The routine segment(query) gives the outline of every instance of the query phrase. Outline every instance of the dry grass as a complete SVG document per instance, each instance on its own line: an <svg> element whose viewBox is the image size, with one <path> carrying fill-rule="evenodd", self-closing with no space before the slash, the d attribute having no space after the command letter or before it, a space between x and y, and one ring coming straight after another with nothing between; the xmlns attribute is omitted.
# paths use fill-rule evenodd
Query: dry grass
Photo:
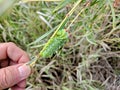
<svg viewBox="0 0 120 90"><path fill-rule="evenodd" d="M120 61L120 25L119 27L120 19L120 10L113 7L113 1L109 0L91 0L90 4L86 7L84 7L88 0L82 1L79 5L75 10L71 17L66 23L65 28L69 28L70 35L69 40L63 48L56 53L53 57L45 59L40 58L34 68L34 72L28 80L28 84L27 89L46 90L118 90L120 81L119 79L120 65L119 59ZM72 1L64 3L56 2L31 2L24 4L16 4L13 9L11 13L7 16L0 20L0 41L5 42L11 41L16 43L22 48L28 52L31 58L36 56L40 51L51 35L56 29L62 21L68 12L73 8L74 4L77 0ZM75 21L74 20L81 10L84 8L83 12L79 16ZM71 23L73 19L75 23Z"/></svg>

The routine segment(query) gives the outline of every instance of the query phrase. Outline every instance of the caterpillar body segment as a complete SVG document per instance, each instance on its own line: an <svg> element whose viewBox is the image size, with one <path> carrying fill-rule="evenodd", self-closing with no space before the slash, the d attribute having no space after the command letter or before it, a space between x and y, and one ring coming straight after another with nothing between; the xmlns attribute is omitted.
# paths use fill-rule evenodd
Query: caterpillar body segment
<svg viewBox="0 0 120 90"><path fill-rule="evenodd" d="M67 42L68 38L68 31L67 33L65 29L61 29L63 30L59 30L54 36L55 37L50 38L49 40L40 53L40 57L46 58L50 57L60 48Z"/></svg>

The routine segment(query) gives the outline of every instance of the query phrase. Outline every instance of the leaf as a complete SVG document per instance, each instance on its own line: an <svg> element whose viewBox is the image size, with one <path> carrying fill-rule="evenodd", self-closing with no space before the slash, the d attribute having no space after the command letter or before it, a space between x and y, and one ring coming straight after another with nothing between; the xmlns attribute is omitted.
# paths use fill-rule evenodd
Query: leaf
<svg viewBox="0 0 120 90"><path fill-rule="evenodd" d="M62 90L70 90L70 89L64 86L63 85Z"/></svg>
<svg viewBox="0 0 120 90"><path fill-rule="evenodd" d="M11 8L16 1L17 0L1 0L0 3L0 16L1 16L7 11Z"/></svg>
<svg viewBox="0 0 120 90"><path fill-rule="evenodd" d="M70 3L76 1L74 0L64 0L54 9L53 13L64 7Z"/></svg>
<svg viewBox="0 0 120 90"><path fill-rule="evenodd" d="M54 32L54 29L53 29L49 31L43 35L39 37L34 41L29 44L28 46L33 45L39 42L46 37L53 32Z"/></svg>
<svg viewBox="0 0 120 90"><path fill-rule="evenodd" d="M89 43L96 45L96 42L94 34L91 30L91 32L89 31L88 30L86 38Z"/></svg>

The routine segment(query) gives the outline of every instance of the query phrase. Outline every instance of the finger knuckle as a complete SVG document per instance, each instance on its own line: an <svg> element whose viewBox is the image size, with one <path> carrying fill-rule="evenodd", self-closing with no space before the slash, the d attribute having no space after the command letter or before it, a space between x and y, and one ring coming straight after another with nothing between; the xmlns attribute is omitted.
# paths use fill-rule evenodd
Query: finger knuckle
<svg viewBox="0 0 120 90"><path fill-rule="evenodd" d="M16 44L12 42L8 42L8 45L11 46L16 46Z"/></svg>

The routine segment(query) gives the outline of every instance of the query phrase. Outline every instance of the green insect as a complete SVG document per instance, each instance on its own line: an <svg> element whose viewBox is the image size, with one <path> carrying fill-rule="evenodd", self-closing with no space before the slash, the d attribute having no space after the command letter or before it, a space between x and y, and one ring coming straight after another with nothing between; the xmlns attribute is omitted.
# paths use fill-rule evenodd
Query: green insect
<svg viewBox="0 0 120 90"><path fill-rule="evenodd" d="M49 40L40 53L40 57L46 58L50 57L59 49L67 42L68 38L68 31L67 33L65 29L61 29L63 30L59 30L54 36L49 39Z"/></svg>

